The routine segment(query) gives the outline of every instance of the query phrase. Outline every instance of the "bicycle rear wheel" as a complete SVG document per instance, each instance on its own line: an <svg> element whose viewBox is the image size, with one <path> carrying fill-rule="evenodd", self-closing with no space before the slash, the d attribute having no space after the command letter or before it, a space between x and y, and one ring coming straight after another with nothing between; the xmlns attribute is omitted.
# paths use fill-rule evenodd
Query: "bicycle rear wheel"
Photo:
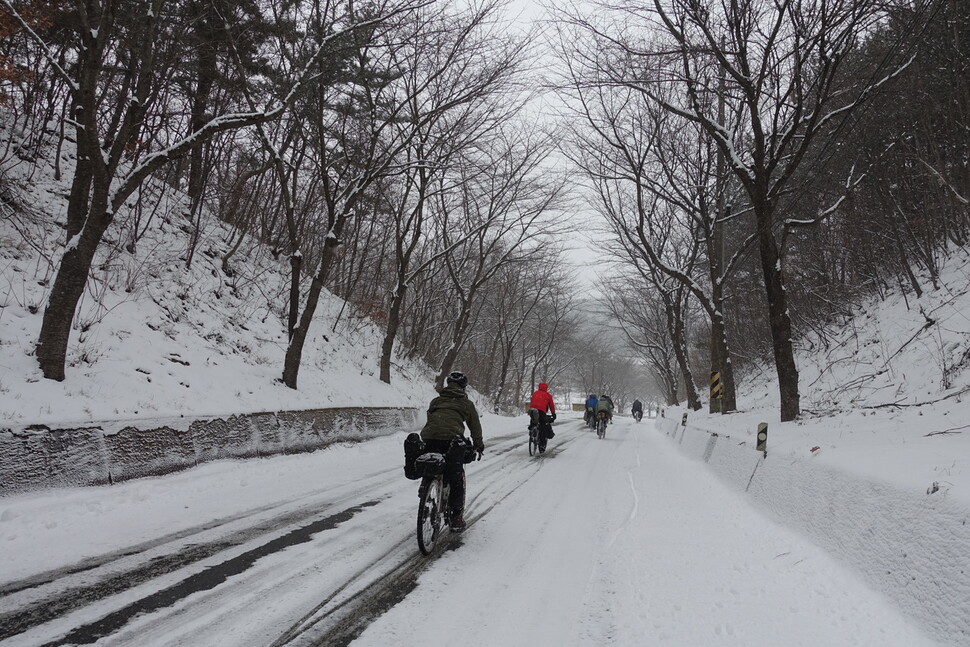
<svg viewBox="0 0 970 647"><path fill-rule="evenodd" d="M529 434L529 441L528 447L529 451L529 455L532 456L538 453L538 435L536 430L530 427Z"/></svg>
<svg viewBox="0 0 970 647"><path fill-rule="evenodd" d="M607 421L606 417L602 417L597 420L597 436L601 439L605 437Z"/></svg>
<svg viewBox="0 0 970 647"><path fill-rule="evenodd" d="M440 493L441 483L439 479L426 477L420 489L419 498L419 504L417 516L417 538L419 549L423 555L428 555L432 552L441 529L441 520L442 516L440 508L441 497Z"/></svg>

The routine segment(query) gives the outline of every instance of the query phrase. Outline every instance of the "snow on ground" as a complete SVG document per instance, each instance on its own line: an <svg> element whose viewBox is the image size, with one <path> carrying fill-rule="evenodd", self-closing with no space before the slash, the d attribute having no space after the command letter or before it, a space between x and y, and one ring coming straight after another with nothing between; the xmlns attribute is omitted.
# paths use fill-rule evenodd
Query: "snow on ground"
<svg viewBox="0 0 970 647"><path fill-rule="evenodd" d="M423 578L418 590L368 629L357 643L363 647L393 644L443 645L458 635L466 645L912 645L933 645L886 602L810 543L755 513L740 495L727 491L698 464L680 455L648 425L635 425L627 418L611 427L605 442L582 430L573 446L545 464L527 490L507 499L469 533L461 549L440 557L440 564ZM429 609L434 609L434 622L413 622Z"/></svg>
<svg viewBox="0 0 970 647"><path fill-rule="evenodd" d="M211 217L203 217L198 246L192 247L186 203L149 180L139 202L153 206L146 213L124 209L107 233L77 313L69 342L65 382L43 380L33 355L57 261L64 248L64 219L75 154L68 142L61 155L62 180L55 181L51 160L39 159L37 168L14 159L0 165L0 427L142 420L346 406L422 406L432 395L430 369L395 356L390 386L377 379L382 331L350 305L324 291L306 345L296 391L280 383L286 346L285 307L290 261ZM240 235L246 243L233 251ZM224 257L231 272L223 271Z"/></svg>
<svg viewBox="0 0 970 647"><path fill-rule="evenodd" d="M798 534L762 516L740 494L727 489L699 462L685 457L647 420L640 424L619 418L602 441L583 428L577 416L563 416L547 456L530 459L525 447L524 419L486 418L486 459L468 466L470 526L455 549L437 552L412 593L380 617L352 644L364 647L383 645L631 645L846 646L915 647L935 644L883 596L866 587L856 575ZM275 501L294 501L400 464L403 434L307 454L250 461L220 461L182 473L101 488L43 492L7 497L0 503L1 581L6 581L137 543ZM219 605L203 606L204 598L174 614L166 625L150 616L132 621L147 630L124 631L100 644L121 644L139 634L142 645L267 645L275 612L291 621L279 602L259 604L260 637L239 630L247 621L234 619L235 632L207 631L205 626L221 627L231 605L252 602L235 596ZM416 484L398 474L391 494L350 526L370 556L405 537L414 553L413 522ZM322 532L309 544L291 548L255 567L254 596L286 561L328 554L332 533ZM312 587L312 579L298 582L301 590ZM352 572L359 564L341 563L341 568Z"/></svg>
<svg viewBox="0 0 970 647"><path fill-rule="evenodd" d="M758 423L768 422L770 453L800 459L811 457L822 465L909 492L934 491L970 506L970 370L970 255L957 249L939 280L939 287L928 286L922 298L896 294L883 301L872 300L850 320L831 327L825 338L814 334L800 341L797 356L803 414L798 421L779 423L777 387L770 368L740 381L739 412L726 416L688 411L689 424L754 444ZM671 407L666 414L679 421L685 410Z"/></svg>

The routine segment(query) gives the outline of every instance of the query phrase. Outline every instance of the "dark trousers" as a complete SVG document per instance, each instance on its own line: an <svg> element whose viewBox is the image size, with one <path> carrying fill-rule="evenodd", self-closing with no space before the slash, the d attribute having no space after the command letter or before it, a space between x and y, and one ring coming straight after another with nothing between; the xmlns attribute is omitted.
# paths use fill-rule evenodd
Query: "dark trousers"
<svg viewBox="0 0 970 647"><path fill-rule="evenodd" d="M426 451L444 454L446 460L443 478L450 488L448 505L453 516L462 516L464 508L466 484L463 460L464 449L455 450L450 440L425 440Z"/></svg>
<svg viewBox="0 0 970 647"><path fill-rule="evenodd" d="M530 409L529 411L531 422L532 424L537 426L540 431L540 441L543 441L549 437L549 431L551 431L551 417L545 412L534 409Z"/></svg>

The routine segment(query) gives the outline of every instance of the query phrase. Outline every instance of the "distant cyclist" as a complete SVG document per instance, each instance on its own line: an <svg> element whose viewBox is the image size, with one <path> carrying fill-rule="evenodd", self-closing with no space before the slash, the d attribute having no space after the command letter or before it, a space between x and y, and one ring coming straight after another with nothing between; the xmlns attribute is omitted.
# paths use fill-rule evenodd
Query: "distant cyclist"
<svg viewBox="0 0 970 647"><path fill-rule="evenodd" d="M635 399L632 404L632 408L631 412L634 418L638 421L642 420L643 414L643 404L639 399Z"/></svg>
<svg viewBox="0 0 970 647"><path fill-rule="evenodd" d="M426 446L426 451L440 453L446 456L445 477L450 487L449 505L452 530L459 532L465 529L466 523L463 518L466 484L463 464L466 442L464 432L466 424L470 432L473 446L480 459L484 450L484 445L481 425L476 408L466 394L468 379L462 372L454 371L447 376L446 385L430 403L427 422L422 429L420 435Z"/></svg>
<svg viewBox="0 0 970 647"><path fill-rule="evenodd" d="M605 394L602 394L598 401L596 410L597 414L601 412L606 412L608 421L612 422L613 411L614 407L611 397Z"/></svg>
<svg viewBox="0 0 970 647"><path fill-rule="evenodd" d="M598 399L594 394L590 394L585 403L585 410L584 421L592 428L592 422L595 417L596 408L597 408Z"/></svg>
<svg viewBox="0 0 970 647"><path fill-rule="evenodd" d="M548 390L548 384L544 382L538 384L538 388L532 395L530 402L530 417L534 418L538 424L539 433L538 444L540 451L544 450L546 444L546 440L555 437L551 424L556 418L555 405L552 397Z"/></svg>

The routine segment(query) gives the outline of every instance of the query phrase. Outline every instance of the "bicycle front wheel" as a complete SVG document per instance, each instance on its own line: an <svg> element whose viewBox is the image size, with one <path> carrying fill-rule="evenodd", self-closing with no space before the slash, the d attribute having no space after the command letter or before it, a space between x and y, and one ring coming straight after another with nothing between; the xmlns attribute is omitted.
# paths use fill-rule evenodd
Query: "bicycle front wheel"
<svg viewBox="0 0 970 647"><path fill-rule="evenodd" d="M428 555L432 552L441 529L441 512L440 508L441 498L441 481L434 478L426 478L426 482L421 485L417 518L417 538L419 549L423 555Z"/></svg>

